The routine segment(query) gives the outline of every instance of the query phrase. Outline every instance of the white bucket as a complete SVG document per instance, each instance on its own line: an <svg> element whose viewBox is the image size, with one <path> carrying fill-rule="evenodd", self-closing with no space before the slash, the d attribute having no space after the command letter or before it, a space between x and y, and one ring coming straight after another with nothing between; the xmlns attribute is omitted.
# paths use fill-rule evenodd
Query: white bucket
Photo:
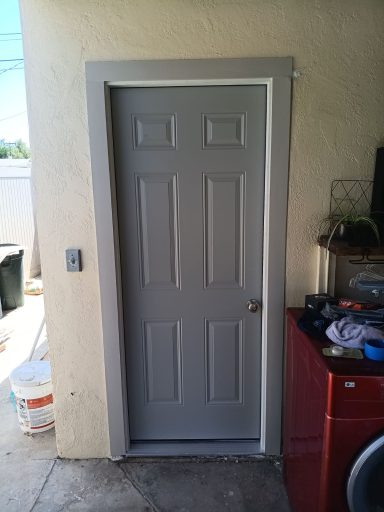
<svg viewBox="0 0 384 512"><path fill-rule="evenodd" d="M14 369L9 377L12 389L15 395L19 422L22 431L26 433L36 433L45 431L54 427L53 403L51 376L51 370L49 361L32 361L21 365Z"/></svg>

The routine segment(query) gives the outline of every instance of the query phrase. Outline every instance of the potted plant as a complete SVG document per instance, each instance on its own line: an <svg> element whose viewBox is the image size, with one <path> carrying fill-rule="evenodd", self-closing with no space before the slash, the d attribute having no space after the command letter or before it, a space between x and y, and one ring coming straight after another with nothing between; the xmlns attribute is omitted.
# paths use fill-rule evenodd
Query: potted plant
<svg viewBox="0 0 384 512"><path fill-rule="evenodd" d="M333 223L329 218L330 224L330 231L327 242L327 248L329 248L330 242L335 238L346 241L351 246L380 246L380 235L378 225L371 217L354 214L347 214L339 219L333 219Z"/></svg>

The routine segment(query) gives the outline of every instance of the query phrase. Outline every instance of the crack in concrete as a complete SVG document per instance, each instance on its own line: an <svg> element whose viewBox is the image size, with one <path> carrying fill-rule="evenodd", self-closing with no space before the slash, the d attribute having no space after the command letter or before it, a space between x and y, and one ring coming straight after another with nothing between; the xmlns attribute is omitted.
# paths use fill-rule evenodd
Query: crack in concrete
<svg viewBox="0 0 384 512"><path fill-rule="evenodd" d="M54 459L51 467L47 475L46 476L42 486L39 493L34 502L29 512L33 512L34 509L41 495L44 488L47 483L50 476L57 461L57 459Z"/></svg>
<svg viewBox="0 0 384 512"><path fill-rule="evenodd" d="M116 464L123 473L125 477L150 506L151 510L154 512L161 512L148 496L145 493L141 488L138 482L122 468L120 464Z"/></svg>
<svg viewBox="0 0 384 512"><path fill-rule="evenodd" d="M68 508L74 503L78 503L85 500L84 495L88 492L86 491L92 490L92 487L88 486L89 487L83 487L76 492L72 491L73 497L65 502L61 507L54 512L63 512L70 509ZM100 464L98 463L97 462L96 466Z"/></svg>
<svg viewBox="0 0 384 512"><path fill-rule="evenodd" d="M65 502L60 508L55 511L58 512L64 512L64 511L69 509L70 506L74 503L78 503L79 501L77 496L70 500Z"/></svg>

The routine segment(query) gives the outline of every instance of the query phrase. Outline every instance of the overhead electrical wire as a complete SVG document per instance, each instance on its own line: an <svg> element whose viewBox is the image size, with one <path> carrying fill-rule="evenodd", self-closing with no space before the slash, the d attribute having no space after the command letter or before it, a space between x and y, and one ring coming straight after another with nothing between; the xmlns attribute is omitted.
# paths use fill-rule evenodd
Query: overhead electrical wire
<svg viewBox="0 0 384 512"><path fill-rule="evenodd" d="M0 69L0 75L1 75L9 71L15 71L25 69L17 66L23 65L24 58L20 58L18 59L0 59L0 62L16 62L16 64L8 68L4 69ZM20 32L11 32L9 33L0 33L0 42L17 41L22 41L22 37L18 38L2 39L2 37L13 36L20 36L23 34ZM26 110L7 117L0 119L0 122L15 118L26 113Z"/></svg>
<svg viewBox="0 0 384 512"><path fill-rule="evenodd" d="M8 120L16 117L26 113L26 111L24 111L19 113L18 113L11 116L5 117L7 118L0 119L0 122Z"/></svg>
<svg viewBox="0 0 384 512"><path fill-rule="evenodd" d="M0 69L0 76L10 71L15 71L25 69L17 66L23 66L23 58L17 59L0 59L0 62L15 62L17 63L5 69ZM0 33L0 42L18 41L22 41L22 37L18 38L12 37L8 39L2 39L2 37L15 36L22 36L22 32L13 32L9 33ZM26 110L6 117L1 119L0 118L0 122L6 121L13 118L17 117L26 113Z"/></svg>
<svg viewBox="0 0 384 512"><path fill-rule="evenodd" d="M5 73L9 71L13 71L22 70L24 69L24 66L20 67L12 66L14 67L8 68L0 68L0 75ZM16 65L18 66L18 64Z"/></svg>
<svg viewBox="0 0 384 512"><path fill-rule="evenodd" d="M17 70L24 69L23 67L21 68L16 67L23 64L22 62L17 62L16 64L8 68L4 69L1 69L0 67L0 75L1 75L9 71L13 70Z"/></svg>

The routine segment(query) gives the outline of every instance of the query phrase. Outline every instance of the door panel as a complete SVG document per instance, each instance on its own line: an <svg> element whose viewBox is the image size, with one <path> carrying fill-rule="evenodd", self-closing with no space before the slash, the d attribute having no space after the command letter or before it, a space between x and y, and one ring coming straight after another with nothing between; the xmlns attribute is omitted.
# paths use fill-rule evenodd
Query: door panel
<svg viewBox="0 0 384 512"><path fill-rule="evenodd" d="M243 260L244 256L244 173L217 173L204 175L204 238L205 243L204 254L206 284L206 288L242 288L244 280L243 272L244 266Z"/></svg>
<svg viewBox="0 0 384 512"><path fill-rule="evenodd" d="M181 336L180 321L163 321L155 320L153 321L144 321L142 337L143 341L144 367L145 404L158 403L182 403L181 355Z"/></svg>
<svg viewBox="0 0 384 512"><path fill-rule="evenodd" d="M140 266L142 289L154 289L158 288L165 289L179 288L179 245L178 238L179 234L178 223L177 192L177 175L159 174L144 175L137 175L137 214L140 245Z"/></svg>
<svg viewBox="0 0 384 512"><path fill-rule="evenodd" d="M265 142L266 86L225 86L220 87L124 88L111 89L111 99L122 281L130 435L133 440L231 439L257 439L260 432L260 397L261 317L245 309L248 298L261 299Z"/></svg>
<svg viewBox="0 0 384 512"><path fill-rule="evenodd" d="M243 338L242 319L237 320L206 320L206 341L207 361L206 365L207 371L206 378L207 400L207 404L241 404L243 393Z"/></svg>
<svg viewBox="0 0 384 512"><path fill-rule="evenodd" d="M202 114L203 128L203 149L220 149L245 148L245 113L239 113L223 114L217 113L215 114Z"/></svg>
<svg viewBox="0 0 384 512"><path fill-rule="evenodd" d="M133 146L134 150L158 150L163 149L167 150L176 148L175 114L141 114L141 115L132 115L133 131Z"/></svg>

